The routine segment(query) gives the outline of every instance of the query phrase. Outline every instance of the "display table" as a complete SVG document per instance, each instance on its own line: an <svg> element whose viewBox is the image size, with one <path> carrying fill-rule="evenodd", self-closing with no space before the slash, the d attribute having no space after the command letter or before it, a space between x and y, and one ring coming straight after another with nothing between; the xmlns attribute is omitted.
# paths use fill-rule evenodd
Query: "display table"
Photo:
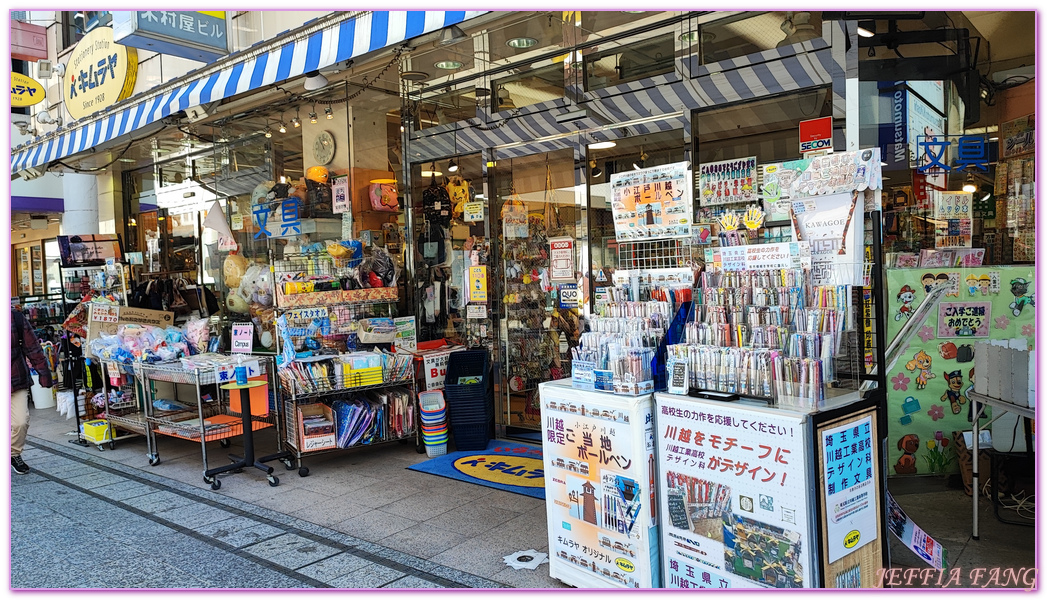
<svg viewBox="0 0 1047 600"><path fill-rule="evenodd" d="M979 539L979 442L980 431L982 427L979 422L985 405L991 406L996 410L994 419L1004 412L1011 412L1027 419L1035 419L1035 408L1024 407L996 398L977 393L972 390L968 392L968 396L973 404L972 411L973 426L972 441L972 536L975 541ZM1032 443L1027 443L1027 448L1033 448Z"/></svg>
<svg viewBox="0 0 1047 600"><path fill-rule="evenodd" d="M281 459L287 459L291 454L285 451L255 459L252 420L255 415L264 416L268 414L267 381L249 381L244 384L232 383L220 385L220 389L230 394L230 406L232 412L240 411L242 438L245 452L242 457L230 455L233 464L206 470L204 476L205 481L211 484L213 490L221 488L221 482L215 475L254 466L265 473L270 485L274 487L279 484L279 480L273 473L274 468L263 463Z"/></svg>
<svg viewBox="0 0 1047 600"><path fill-rule="evenodd" d="M722 402L664 393L656 393L656 443L659 469L657 514L661 515L664 588L761 588L878 587L877 569L882 568L886 537L883 519L882 449L876 403L851 395L819 413L780 408L753 401Z"/></svg>
<svg viewBox="0 0 1047 600"><path fill-rule="evenodd" d="M569 380L540 383L541 418L544 428L543 447L551 577L578 588L652 588L660 585L657 515L655 511L654 429L651 394L633 397L573 389Z"/></svg>

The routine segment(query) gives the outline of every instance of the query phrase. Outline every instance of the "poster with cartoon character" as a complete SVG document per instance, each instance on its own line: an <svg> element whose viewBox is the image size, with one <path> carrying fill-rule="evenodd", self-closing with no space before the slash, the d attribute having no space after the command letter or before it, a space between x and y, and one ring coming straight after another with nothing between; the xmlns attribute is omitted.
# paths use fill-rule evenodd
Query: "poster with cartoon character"
<svg viewBox="0 0 1047 600"><path fill-rule="evenodd" d="M959 281L959 294L948 294L916 329L916 334L908 343L901 358L888 373L888 410L889 462L891 475L949 473L958 471L955 449L950 443L953 431L969 429L968 415L971 408L969 395L977 362L974 350L975 342L990 339L1026 338L1033 348L1035 331L1034 266L1013 266L939 269L887 269L887 292L894 318L887 319L887 340L894 339L926 296L928 289L940 282L954 286Z"/></svg>

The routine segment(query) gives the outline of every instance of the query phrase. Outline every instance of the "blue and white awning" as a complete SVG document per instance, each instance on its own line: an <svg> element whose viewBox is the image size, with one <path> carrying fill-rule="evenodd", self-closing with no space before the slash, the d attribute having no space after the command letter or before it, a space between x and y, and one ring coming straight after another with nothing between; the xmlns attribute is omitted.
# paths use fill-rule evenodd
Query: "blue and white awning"
<svg viewBox="0 0 1047 600"><path fill-rule="evenodd" d="M203 68L200 75L190 73L175 85L157 94L149 93L136 96L115 105L102 116L12 150L12 173L67 157L131 132L186 108L219 100L292 78L479 16L488 11L372 11L354 18L345 20L310 35L307 39L288 42L255 56L250 48L238 54L250 55L237 60L235 55L220 69Z"/></svg>

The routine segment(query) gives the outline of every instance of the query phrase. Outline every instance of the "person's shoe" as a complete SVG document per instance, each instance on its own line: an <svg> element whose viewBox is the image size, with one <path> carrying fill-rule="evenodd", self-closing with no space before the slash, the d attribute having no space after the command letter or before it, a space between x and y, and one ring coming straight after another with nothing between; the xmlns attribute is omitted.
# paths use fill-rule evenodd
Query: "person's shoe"
<svg viewBox="0 0 1047 600"><path fill-rule="evenodd" d="M11 456L11 465L14 472L18 474L27 474L30 472L30 468L28 466L23 460L20 455L16 456Z"/></svg>

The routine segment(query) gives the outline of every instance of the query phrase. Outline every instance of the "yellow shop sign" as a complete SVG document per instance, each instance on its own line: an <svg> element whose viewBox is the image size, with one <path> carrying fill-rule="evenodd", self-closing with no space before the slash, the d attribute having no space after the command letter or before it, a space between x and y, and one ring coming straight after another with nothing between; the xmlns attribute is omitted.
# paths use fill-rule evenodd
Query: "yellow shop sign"
<svg viewBox="0 0 1047 600"><path fill-rule="evenodd" d="M544 488L544 467L541 459L527 457L496 454L479 454L459 458L454 463L454 468L465 475L498 484L525 487Z"/></svg>
<svg viewBox="0 0 1047 600"><path fill-rule="evenodd" d="M73 119L77 120L109 107L131 95L135 85L138 63L137 50L114 42L112 27L98 27L86 34L77 44L70 56L62 85L62 92L66 110Z"/></svg>
<svg viewBox="0 0 1047 600"><path fill-rule="evenodd" d="M40 83L25 75L12 72L11 99L12 107L26 107L34 105L44 100L45 96L45 89Z"/></svg>
<svg viewBox="0 0 1047 600"><path fill-rule="evenodd" d="M856 530L852 530L852 531L848 533L844 540L844 544L845 548L851 548L855 547L860 539L860 532Z"/></svg>
<svg viewBox="0 0 1047 600"><path fill-rule="evenodd" d="M618 568L627 573L631 573L635 571L635 567L632 562L625 558L620 557L615 560L615 564Z"/></svg>

